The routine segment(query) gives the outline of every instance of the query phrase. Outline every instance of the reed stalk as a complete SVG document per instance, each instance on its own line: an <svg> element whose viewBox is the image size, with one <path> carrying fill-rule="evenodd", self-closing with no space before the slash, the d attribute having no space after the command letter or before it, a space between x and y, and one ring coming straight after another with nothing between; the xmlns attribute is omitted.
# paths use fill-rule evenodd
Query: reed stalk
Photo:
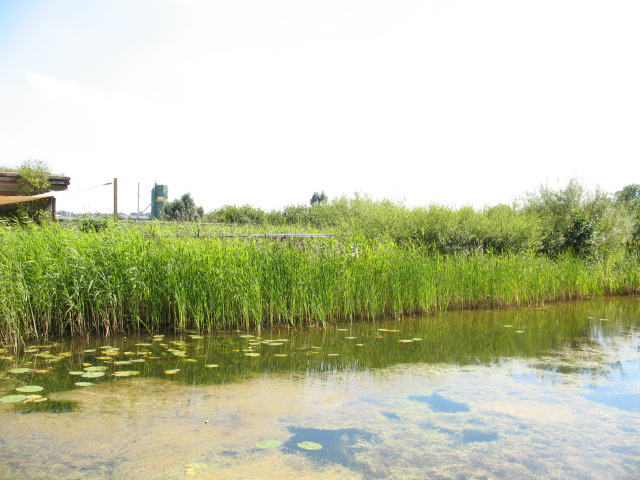
<svg viewBox="0 0 640 480"><path fill-rule="evenodd" d="M4 342L69 334L112 333L134 329L179 329L210 330L281 324L323 324L347 320L368 320L462 308L491 308L532 304L597 295L636 293L640 283L638 259L630 254L612 255L599 261L588 261L568 255L553 259L532 253L478 253L446 255L380 238L341 237L305 239L205 238L146 235L142 229L113 225L100 232L85 232L56 225L0 228L0 339Z"/></svg>

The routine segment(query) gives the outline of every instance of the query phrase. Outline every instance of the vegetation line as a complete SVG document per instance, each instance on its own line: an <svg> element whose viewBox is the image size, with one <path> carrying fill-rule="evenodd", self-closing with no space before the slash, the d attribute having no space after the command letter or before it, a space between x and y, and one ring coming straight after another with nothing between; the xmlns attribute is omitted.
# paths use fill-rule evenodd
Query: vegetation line
<svg viewBox="0 0 640 480"><path fill-rule="evenodd" d="M111 333L132 329L210 329L247 327L252 325L307 324L362 319L373 320L392 315L407 315L456 308L477 308L520 305L596 295L633 293L640 283L637 257L626 254L595 261L566 254L553 259L530 252L500 254L472 252L465 254L444 255L414 246L399 245L389 238L372 241L362 237L273 240L269 239L145 237L139 229L113 224L99 232L86 232L53 224L41 226L0 228L0 339L5 342L67 334Z"/></svg>
<svg viewBox="0 0 640 480"><path fill-rule="evenodd" d="M368 320L462 308L487 308L533 304L598 295L640 293L640 186L631 184L613 198L602 192L591 194L574 182L558 192L543 188L517 206L500 205L477 211L469 207L456 210L436 205L412 209L386 201L376 202L364 197L328 201L319 194L314 205L261 216L257 209L224 210L215 214L216 225L182 222L130 224L89 217L72 224L0 222L0 341L12 342L55 335L96 333L107 334L132 329L220 329L279 324L324 324L337 321ZM255 222L237 222L239 213L257 215Z"/></svg>

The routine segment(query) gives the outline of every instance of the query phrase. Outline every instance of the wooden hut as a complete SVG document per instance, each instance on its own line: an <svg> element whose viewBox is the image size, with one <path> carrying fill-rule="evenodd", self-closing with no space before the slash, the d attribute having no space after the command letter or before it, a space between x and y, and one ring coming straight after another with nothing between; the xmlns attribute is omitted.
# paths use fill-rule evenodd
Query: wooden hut
<svg viewBox="0 0 640 480"><path fill-rule="evenodd" d="M49 191L43 194L26 197L17 195L20 185L19 180L20 176L17 172L11 171L0 171L0 206L7 205L44 198L49 198L48 206L50 207L54 218L56 210L54 192L66 191L70 183L70 177L58 175L51 175L47 178L50 184Z"/></svg>

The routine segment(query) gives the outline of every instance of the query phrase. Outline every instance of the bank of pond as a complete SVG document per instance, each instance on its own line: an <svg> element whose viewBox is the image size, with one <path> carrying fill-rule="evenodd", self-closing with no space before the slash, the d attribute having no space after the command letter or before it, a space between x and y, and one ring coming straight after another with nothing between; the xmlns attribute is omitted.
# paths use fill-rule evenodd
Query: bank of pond
<svg viewBox="0 0 640 480"><path fill-rule="evenodd" d="M637 255L623 249L602 257L583 258L568 254L551 257L529 252L500 254L474 250L446 256L418 246L404 245L385 237L375 239L353 236L321 238L235 238L155 236L135 228L108 228L97 233L55 226L1 229L0 233L0 339L6 344L53 336L93 333L107 335L125 331L194 330L199 332L230 328L283 325L330 325L336 322L383 319L448 310L540 305L554 301L604 295L636 294L640 285L640 270Z"/></svg>

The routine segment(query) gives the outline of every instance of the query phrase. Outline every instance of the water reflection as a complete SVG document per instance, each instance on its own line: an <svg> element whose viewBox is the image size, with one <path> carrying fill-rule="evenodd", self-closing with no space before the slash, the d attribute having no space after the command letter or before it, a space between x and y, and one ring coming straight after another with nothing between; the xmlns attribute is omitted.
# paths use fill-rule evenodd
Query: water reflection
<svg viewBox="0 0 640 480"><path fill-rule="evenodd" d="M203 478L260 478L264 471L277 478L334 478L357 479L417 478L639 478L640 386L639 300L624 298L509 311L461 312L434 317L305 329L152 335L52 342L15 352L5 348L0 361L0 398L25 385L42 386L43 403L0 404L0 478L145 478L170 479L193 475ZM255 448L258 442L271 438L278 446L269 450ZM323 446L318 450L303 448L304 441ZM140 372L134 376L116 376L125 372Z"/></svg>
<svg viewBox="0 0 640 480"><path fill-rule="evenodd" d="M20 367L32 369L26 374L7 374L19 383L34 382L45 387L49 393L75 388L78 380L101 381L121 381L113 377L123 372L140 372L139 376L164 378L189 384L217 384L244 380L257 375L290 372L322 373L360 371L384 368L401 363L443 363L461 365L497 365L506 358L534 358L532 365L547 372L561 374L577 373L595 378L605 378L616 368L602 362L607 341L638 328L638 301L626 301L626 313L621 314L620 300L603 303L578 303L543 309L533 308L525 310L451 313L443 316L388 322L342 325L326 328L303 328L256 332L222 332L203 336L195 334L152 336L145 335L103 339L75 339L34 346L14 355L5 354L0 362L0 371ZM89 379L72 376L68 372L84 372L88 365L107 366L103 378ZM579 353L590 362L581 361ZM599 321L606 315L608 322Z"/></svg>
<svg viewBox="0 0 640 480"><path fill-rule="evenodd" d="M426 396L409 396L408 399L428 404L434 412L450 413L469 412L469 406L464 403L454 401L446 398L436 393Z"/></svg>

